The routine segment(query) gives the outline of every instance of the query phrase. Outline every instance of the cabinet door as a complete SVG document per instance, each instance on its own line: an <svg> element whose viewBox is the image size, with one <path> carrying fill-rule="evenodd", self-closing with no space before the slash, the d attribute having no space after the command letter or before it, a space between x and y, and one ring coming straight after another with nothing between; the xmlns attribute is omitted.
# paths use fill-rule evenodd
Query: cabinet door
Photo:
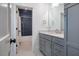
<svg viewBox="0 0 79 59"><path fill-rule="evenodd" d="M64 38L61 38L55 37L54 42L60 45L64 46Z"/></svg>
<svg viewBox="0 0 79 59"><path fill-rule="evenodd" d="M45 42L45 52L46 50L45 54L48 56L51 56L51 41L46 39Z"/></svg>
<svg viewBox="0 0 79 59"><path fill-rule="evenodd" d="M64 46L62 46L56 43L54 43L54 55L57 56L64 56Z"/></svg>
<svg viewBox="0 0 79 59"><path fill-rule="evenodd" d="M40 48L39 48L42 53L45 54L45 39L41 38L39 38L39 44Z"/></svg>
<svg viewBox="0 0 79 59"><path fill-rule="evenodd" d="M66 25L66 40L67 42L66 41L67 45L67 55L79 55L79 50L75 49L75 48L79 48L79 4L72 4L74 5L70 4L68 8L66 8L67 13L66 17L67 16L66 22L68 22L64 25ZM71 53L72 50L73 53ZM71 44L74 43L73 45ZM72 46L73 48L71 48ZM66 7L66 6L65 5L65 7ZM68 43L69 43L69 44L68 45Z"/></svg>

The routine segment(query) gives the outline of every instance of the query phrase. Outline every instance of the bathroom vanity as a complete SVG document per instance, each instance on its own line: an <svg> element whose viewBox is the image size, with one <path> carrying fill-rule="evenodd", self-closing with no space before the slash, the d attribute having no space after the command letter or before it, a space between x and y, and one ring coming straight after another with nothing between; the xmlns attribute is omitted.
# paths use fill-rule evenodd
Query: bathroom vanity
<svg viewBox="0 0 79 59"><path fill-rule="evenodd" d="M61 34L54 33L44 32L40 32L39 35L39 39L40 51L44 54L42 55L51 56L64 56L65 55L64 50L64 36L61 32Z"/></svg>
<svg viewBox="0 0 79 59"><path fill-rule="evenodd" d="M49 56L79 56L79 3L65 3L64 6L64 27L63 25L64 29L61 27L63 29L64 33L58 33L52 32L54 33L50 32L40 32L39 35L39 40L40 50L44 55ZM53 26L54 25L48 27L55 28L53 27L57 28L59 28L55 26L57 25ZM52 17L51 19L53 19ZM52 22L51 20L50 22Z"/></svg>

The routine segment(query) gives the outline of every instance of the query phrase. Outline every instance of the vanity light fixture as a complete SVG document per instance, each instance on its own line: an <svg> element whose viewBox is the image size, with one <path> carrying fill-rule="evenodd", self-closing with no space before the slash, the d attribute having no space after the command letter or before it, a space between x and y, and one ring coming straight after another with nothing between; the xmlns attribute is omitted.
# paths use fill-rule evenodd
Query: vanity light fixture
<svg viewBox="0 0 79 59"><path fill-rule="evenodd" d="M52 7L55 7L59 5L59 3L52 3Z"/></svg>

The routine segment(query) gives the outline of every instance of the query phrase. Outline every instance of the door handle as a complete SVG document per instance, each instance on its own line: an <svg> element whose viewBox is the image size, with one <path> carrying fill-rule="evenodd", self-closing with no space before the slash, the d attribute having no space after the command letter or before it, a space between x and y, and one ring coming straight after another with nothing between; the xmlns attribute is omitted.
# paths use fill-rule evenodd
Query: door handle
<svg viewBox="0 0 79 59"><path fill-rule="evenodd" d="M10 39L10 45L12 43L16 43L16 39Z"/></svg>

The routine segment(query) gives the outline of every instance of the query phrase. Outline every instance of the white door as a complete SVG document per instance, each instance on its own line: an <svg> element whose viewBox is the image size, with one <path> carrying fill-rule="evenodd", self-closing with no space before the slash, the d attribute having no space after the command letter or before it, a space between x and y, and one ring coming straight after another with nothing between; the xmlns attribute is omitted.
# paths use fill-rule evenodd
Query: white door
<svg viewBox="0 0 79 59"><path fill-rule="evenodd" d="M5 3L5 4L0 3L0 56L15 56L16 54L16 6L13 4L9 4ZM10 45L10 43L11 43L11 44Z"/></svg>
<svg viewBox="0 0 79 59"><path fill-rule="evenodd" d="M9 9L8 4L4 4L0 3L0 56L9 56L10 54L10 22L9 19L10 21L9 16L10 18L9 13Z"/></svg>

